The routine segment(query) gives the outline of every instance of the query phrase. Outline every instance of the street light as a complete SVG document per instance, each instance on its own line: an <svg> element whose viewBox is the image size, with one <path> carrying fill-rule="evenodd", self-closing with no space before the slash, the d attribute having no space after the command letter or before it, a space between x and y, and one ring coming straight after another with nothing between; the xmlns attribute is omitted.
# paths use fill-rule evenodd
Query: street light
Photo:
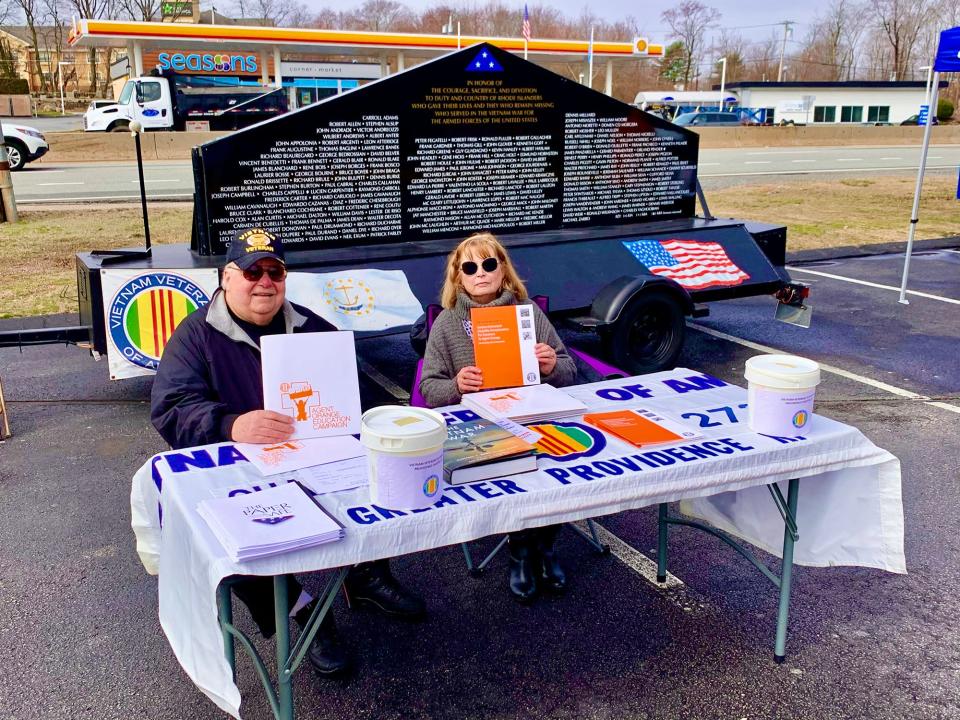
<svg viewBox="0 0 960 720"><path fill-rule="evenodd" d="M61 110L61 116L65 115L64 98L64 82L62 66L72 64L71 62L65 61L58 61L58 70L60 90Z"/></svg>
<svg viewBox="0 0 960 720"><path fill-rule="evenodd" d="M724 93L725 87L725 78L727 63L727 59L724 57L715 62L717 64L722 63L722 70L720 86L720 111L723 112L725 103Z"/></svg>

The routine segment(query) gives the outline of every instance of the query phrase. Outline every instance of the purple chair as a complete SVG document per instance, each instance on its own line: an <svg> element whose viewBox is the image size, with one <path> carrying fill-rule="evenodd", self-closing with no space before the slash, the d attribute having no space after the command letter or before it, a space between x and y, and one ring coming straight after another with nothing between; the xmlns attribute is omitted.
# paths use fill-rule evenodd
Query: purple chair
<svg viewBox="0 0 960 720"><path fill-rule="evenodd" d="M578 349L568 346L567 348L570 353L584 362L606 379L616 377L626 377L627 373L592 356ZM506 544L508 538L504 536L479 564L475 563L471 552L467 543L460 543L464 554L468 571L472 577L479 577L489 563ZM595 523L589 518L586 522L589 533L574 523L566 523L570 528L585 540L601 555L608 555L610 551L609 545L603 543L599 536ZM410 395L410 406L429 407L418 389L422 374L424 359L419 358ZM426 333L428 337L434 322L442 310L441 306L432 303L425 310ZM546 314L549 310L549 298L539 294L530 298Z"/></svg>

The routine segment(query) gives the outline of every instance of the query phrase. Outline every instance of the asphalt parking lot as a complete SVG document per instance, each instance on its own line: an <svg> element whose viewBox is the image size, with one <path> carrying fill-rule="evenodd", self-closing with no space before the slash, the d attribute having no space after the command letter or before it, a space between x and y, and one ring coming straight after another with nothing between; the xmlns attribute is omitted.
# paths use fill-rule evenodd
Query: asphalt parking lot
<svg viewBox="0 0 960 720"><path fill-rule="evenodd" d="M316 680L307 668L296 681L298 718L593 718L960 718L960 545L952 509L960 506L960 250L959 240L922 244L911 273L909 304L897 304L902 255L794 256L794 277L812 285L813 327L806 330L773 322L774 301L762 298L717 303L691 326L681 363L742 385L744 361L765 347L805 355L825 364L816 411L860 428L873 442L898 456L902 464L908 576L855 568L796 568L786 664L771 661L777 595L767 580L713 538L682 528L671 534L671 571L685 583L679 590L661 591L616 557L597 557L566 529L558 541L574 583L566 596L520 608L507 595L503 555L480 580L467 577L458 547L398 559L395 573L427 596L431 614L422 624L401 624L336 604L341 633L348 636L358 670L346 681ZM156 581L139 566L129 525L129 478L163 444L148 423L149 379L108 382L106 366L75 347L0 348L0 372L14 436L0 445L0 676L0 718L22 720L69 718L225 718L180 671L157 621ZM361 345L363 358L401 386L409 385L412 356L403 337ZM656 539L653 508L600 519L602 525L640 552L651 556ZM267 718L269 710L250 663L239 661L245 718Z"/></svg>

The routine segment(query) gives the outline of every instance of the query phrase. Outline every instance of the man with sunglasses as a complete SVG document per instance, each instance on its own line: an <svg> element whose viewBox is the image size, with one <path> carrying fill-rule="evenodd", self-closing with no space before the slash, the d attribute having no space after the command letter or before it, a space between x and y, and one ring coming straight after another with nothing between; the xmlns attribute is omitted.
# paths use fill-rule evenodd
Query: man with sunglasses
<svg viewBox="0 0 960 720"><path fill-rule="evenodd" d="M264 409L260 348L260 338L272 334L333 331L337 328L304 307L288 302L285 297L286 268L281 239L258 227L238 234L229 247L220 287L208 304L183 319L164 349L152 390L151 419L158 432L175 449L228 441L260 443L283 442L293 433L293 419L286 415ZM406 590L392 576L387 560L355 566L348 574L346 584L352 600L367 603L387 614L407 618L420 618L426 609L423 600ZM247 576L233 586L235 594L247 605L263 636L270 637L275 631L272 578ZM307 655L320 675L340 674L348 668L348 660L338 640L332 614L328 612ZM290 576L291 615L302 625L309 617L313 601Z"/></svg>

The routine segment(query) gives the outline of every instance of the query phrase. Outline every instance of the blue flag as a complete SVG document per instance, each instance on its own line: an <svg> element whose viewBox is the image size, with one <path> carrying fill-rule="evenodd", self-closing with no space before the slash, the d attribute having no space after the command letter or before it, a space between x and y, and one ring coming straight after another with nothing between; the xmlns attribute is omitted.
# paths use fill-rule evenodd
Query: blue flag
<svg viewBox="0 0 960 720"><path fill-rule="evenodd" d="M937 53L934 65L934 70L938 72L960 72L960 27L955 27L941 32Z"/></svg>
<svg viewBox="0 0 960 720"><path fill-rule="evenodd" d="M466 67L466 71L477 72L502 72L503 68L488 50L481 50L471 63Z"/></svg>

